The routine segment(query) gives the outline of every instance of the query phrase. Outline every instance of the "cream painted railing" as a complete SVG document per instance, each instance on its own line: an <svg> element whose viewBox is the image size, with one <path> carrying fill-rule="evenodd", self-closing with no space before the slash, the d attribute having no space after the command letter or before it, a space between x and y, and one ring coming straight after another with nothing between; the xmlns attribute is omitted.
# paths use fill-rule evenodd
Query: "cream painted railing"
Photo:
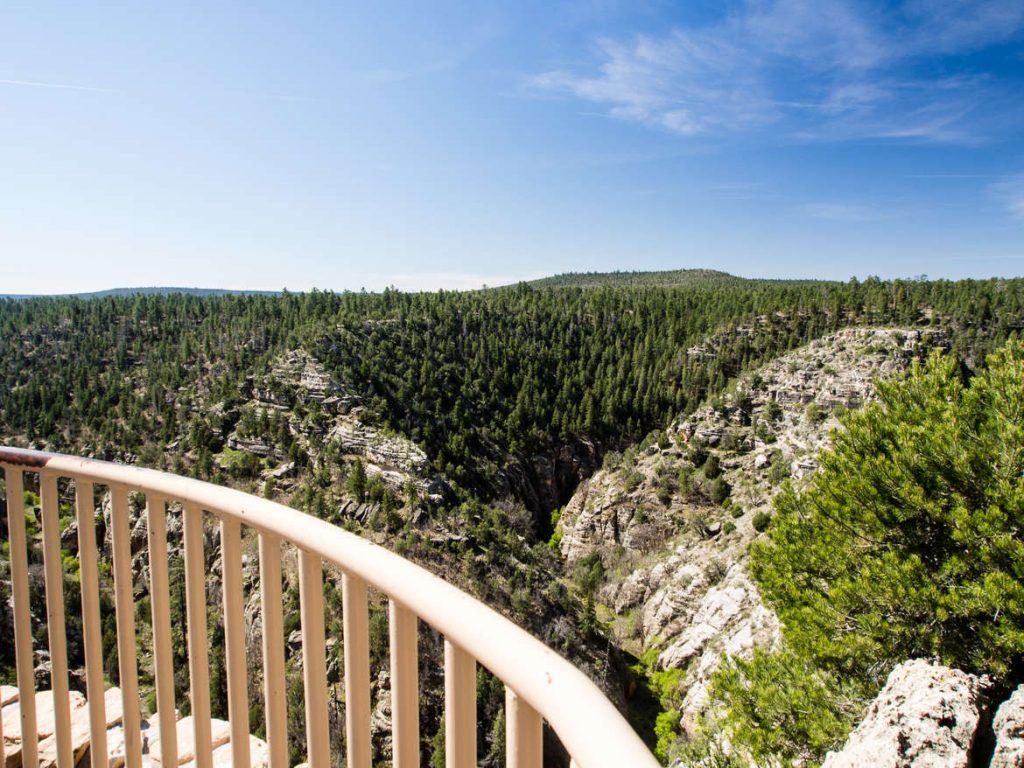
<svg viewBox="0 0 1024 768"><path fill-rule="evenodd" d="M371 767L368 585L388 596L394 767L418 768L420 761L417 640L420 619L445 637L445 751L447 768L476 767L476 664L481 663L506 685L506 759L508 768L538 768L542 762L542 722L547 721L579 768L649 768L658 764L609 700L582 672L510 621L452 585L403 558L353 534L291 508L232 489L166 473L83 458L11 448L0 448L6 478L17 676L20 693L23 766L37 764L35 693L23 490L25 473L39 473L47 621L54 701L58 768L73 768L57 483L59 477L74 481L78 528L83 636L93 768L108 766L93 485L106 486L110 495L117 641L127 768L140 767L142 750L129 527L129 493L144 493L147 507L154 670L162 765L178 765L167 559L167 503L182 504L190 695L197 768L212 767L203 514L219 519L230 740L234 766L249 766L249 714L244 636L241 526L252 527L258 534L263 638L264 704L270 768L288 768L282 589L282 544L298 549L301 632L308 759L311 768L330 767L322 566L325 561L342 570L346 743L348 768Z"/></svg>

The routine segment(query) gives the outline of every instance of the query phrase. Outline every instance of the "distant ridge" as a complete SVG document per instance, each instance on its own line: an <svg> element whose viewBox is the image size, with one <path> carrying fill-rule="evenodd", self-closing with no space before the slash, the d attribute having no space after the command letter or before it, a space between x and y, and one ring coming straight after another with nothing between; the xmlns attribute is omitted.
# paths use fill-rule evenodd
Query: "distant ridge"
<svg viewBox="0 0 1024 768"><path fill-rule="evenodd" d="M539 288L592 288L617 286L650 287L683 287L741 285L756 283L802 283L827 281L803 280L755 279L739 277L722 271L710 269L680 269L660 271L628 271L565 273L530 281L529 285Z"/></svg>
<svg viewBox="0 0 1024 768"><path fill-rule="evenodd" d="M706 269L680 269L661 271L628 271L565 273L530 281L530 285L542 288L563 288L567 287L590 288L613 286L645 286L676 287L709 284L744 283L750 281L718 270Z"/></svg>
<svg viewBox="0 0 1024 768"><path fill-rule="evenodd" d="M116 288L92 292L88 292L61 294L0 294L0 299L66 298L95 299L112 297L186 295L202 297L232 295L253 295L272 296L279 295L281 291L238 290L203 288L174 287L138 287Z"/></svg>

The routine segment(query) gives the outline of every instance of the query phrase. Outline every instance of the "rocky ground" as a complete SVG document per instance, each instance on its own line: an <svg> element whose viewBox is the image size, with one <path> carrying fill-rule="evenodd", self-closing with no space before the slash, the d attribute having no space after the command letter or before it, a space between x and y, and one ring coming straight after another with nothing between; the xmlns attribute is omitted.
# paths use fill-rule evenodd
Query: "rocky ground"
<svg viewBox="0 0 1024 768"><path fill-rule="evenodd" d="M22 764L21 714L18 688L0 685L0 704L2 708L5 768L19 768ZM116 687L110 687L104 693L107 764L110 768L121 768L127 762L123 725L122 691ZM53 690L41 690L36 693L35 704L37 724L39 768L55 768L57 764L57 746ZM81 692L71 691L69 697L71 748L75 765L90 766L92 747L88 704ZM232 765L232 753L230 723L213 718L210 723L213 765L217 768ZM142 768L161 765L159 724L154 717L141 721ZM177 720L176 737L178 765L192 768L196 765L192 718L184 717ZM269 760L269 749L266 741L250 735L250 763L253 768L266 768Z"/></svg>
<svg viewBox="0 0 1024 768"><path fill-rule="evenodd" d="M569 574L600 572L594 595L617 643L644 659L654 657L656 668L681 670L679 706L683 731L691 732L706 706L708 681L724 656L749 654L755 646L772 646L780 637L779 621L763 602L745 567L747 549L766 524L774 494L786 479L799 484L817 469L817 452L828 446L842 410L857 408L874 398L873 381L905 371L912 360L947 342L942 333L899 329L849 329L821 339L781 357L736 382L725 395L619 457L613 457L602 470L580 486L560 517L561 551Z"/></svg>
<svg viewBox="0 0 1024 768"><path fill-rule="evenodd" d="M821 768L860 768L865 765L880 768L973 768L987 765L991 768L1018 768L1024 764L1024 687L1019 688L1005 701L996 703L988 680L922 658L899 664L890 674L884 687L871 704L862 721L851 734L842 749L828 754Z"/></svg>

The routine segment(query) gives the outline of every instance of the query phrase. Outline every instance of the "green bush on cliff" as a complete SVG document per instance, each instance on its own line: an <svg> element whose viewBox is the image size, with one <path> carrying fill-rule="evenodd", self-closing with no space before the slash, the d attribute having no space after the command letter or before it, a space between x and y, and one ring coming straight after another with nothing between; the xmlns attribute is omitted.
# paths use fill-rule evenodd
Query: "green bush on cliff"
<svg viewBox="0 0 1024 768"><path fill-rule="evenodd" d="M834 449L822 455L822 467L802 494L787 486L776 500L776 514L768 533L752 550L751 570L765 597L784 623L785 649L727 665L715 679L715 692L725 706L726 725L735 733L734 742L754 755L814 758L841 741L866 700L879 689L892 666L910 657L937 657L946 665L990 676L1003 685L1018 684L1024 661L1024 513L1024 347L1016 341L989 358L986 370L967 383L953 358L936 355L902 379L877 385L880 401L842 419L846 429L837 434Z"/></svg>

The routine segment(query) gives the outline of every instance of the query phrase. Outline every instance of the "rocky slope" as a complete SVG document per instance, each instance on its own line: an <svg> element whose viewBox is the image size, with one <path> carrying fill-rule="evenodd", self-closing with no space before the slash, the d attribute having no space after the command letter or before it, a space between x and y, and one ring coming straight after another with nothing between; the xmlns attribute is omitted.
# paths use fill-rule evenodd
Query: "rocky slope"
<svg viewBox="0 0 1024 768"><path fill-rule="evenodd" d="M708 681L724 655L748 654L755 646L770 646L779 639L779 621L763 603L745 568L746 551L767 522L772 498L784 479L799 483L817 469L816 454L827 445L841 410L859 407L873 397L873 380L903 372L914 358L947 341L941 333L898 329L849 329L813 342L737 380L725 395L619 457L612 457L603 469L581 485L560 517L561 550L568 572L578 579L597 573L594 596L618 643L662 669L681 669L675 704L681 713L683 731L692 731L706 705Z"/></svg>

